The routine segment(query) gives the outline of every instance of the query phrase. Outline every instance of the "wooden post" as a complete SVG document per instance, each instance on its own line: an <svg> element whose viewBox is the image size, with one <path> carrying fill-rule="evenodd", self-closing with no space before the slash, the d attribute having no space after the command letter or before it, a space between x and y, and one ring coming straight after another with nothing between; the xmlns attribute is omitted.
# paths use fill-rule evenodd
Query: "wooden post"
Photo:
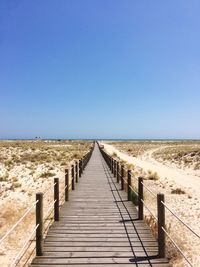
<svg viewBox="0 0 200 267"><path fill-rule="evenodd" d="M78 183L78 162L76 162L75 165L75 171L76 183Z"/></svg>
<svg viewBox="0 0 200 267"><path fill-rule="evenodd" d="M85 155L82 160L82 173L85 168Z"/></svg>
<svg viewBox="0 0 200 267"><path fill-rule="evenodd" d="M43 193L37 193L36 196L36 202L37 200L36 207L36 226L38 225L37 229L36 230L36 256L42 256L43 254Z"/></svg>
<svg viewBox="0 0 200 267"><path fill-rule="evenodd" d="M119 162L117 162L117 167L116 165L117 169L116 167L117 176L116 174L117 178L117 183L119 183Z"/></svg>
<svg viewBox="0 0 200 267"><path fill-rule="evenodd" d="M54 178L54 202L55 200L54 207L54 219L55 221L59 221L59 178Z"/></svg>
<svg viewBox="0 0 200 267"><path fill-rule="evenodd" d="M115 159L115 176L117 179L117 161Z"/></svg>
<svg viewBox="0 0 200 267"><path fill-rule="evenodd" d="M79 177L81 177L82 173L82 160L79 160Z"/></svg>
<svg viewBox="0 0 200 267"><path fill-rule="evenodd" d="M113 174L113 158L111 158L111 171Z"/></svg>
<svg viewBox="0 0 200 267"><path fill-rule="evenodd" d="M69 197L69 171L67 168L65 171L65 201L68 201Z"/></svg>
<svg viewBox="0 0 200 267"><path fill-rule="evenodd" d="M164 202L164 194L157 194L157 207L158 225L158 257L160 258L164 258L165 256L165 233L162 228L166 229L165 228L165 208L163 204Z"/></svg>
<svg viewBox="0 0 200 267"><path fill-rule="evenodd" d="M114 160L114 177L116 177L116 160Z"/></svg>
<svg viewBox="0 0 200 267"><path fill-rule="evenodd" d="M72 165L71 168L71 178L72 190L75 190L75 183L74 170L74 165Z"/></svg>
<svg viewBox="0 0 200 267"><path fill-rule="evenodd" d="M144 178L140 177L138 179L138 218L139 220L143 220L143 214L144 214L143 212L144 208L143 201L142 203L144 197L143 196L143 179Z"/></svg>
<svg viewBox="0 0 200 267"><path fill-rule="evenodd" d="M128 182L127 187L128 185L127 193L128 197L128 201L131 201L131 187L130 189L131 183L131 170L128 170Z"/></svg>
<svg viewBox="0 0 200 267"><path fill-rule="evenodd" d="M124 190L124 165L121 165L121 190Z"/></svg>

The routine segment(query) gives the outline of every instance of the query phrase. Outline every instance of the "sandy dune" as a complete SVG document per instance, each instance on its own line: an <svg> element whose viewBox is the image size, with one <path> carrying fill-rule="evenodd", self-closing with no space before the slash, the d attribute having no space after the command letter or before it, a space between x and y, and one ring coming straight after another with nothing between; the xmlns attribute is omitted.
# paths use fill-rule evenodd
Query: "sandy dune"
<svg viewBox="0 0 200 267"><path fill-rule="evenodd" d="M64 172L65 168L69 168L74 162L82 157L88 150L91 144L90 142L74 141L65 141L61 142L55 141L0 141L0 201L1 205L0 216L0 240L4 235L10 229L33 204L35 201L35 195L37 192L41 192L45 193L44 198L44 210L48 210L53 201L53 191L54 177L58 177L60 180L60 191L63 195L64 181ZM19 225L0 244L0 266L5 267L11 266L11 264L20 250L24 246L27 236L31 234L35 226L35 206L31 211ZM46 220L45 227L49 224L49 220ZM44 214L45 218L48 214Z"/></svg>
<svg viewBox="0 0 200 267"><path fill-rule="evenodd" d="M152 156L153 152L161 148L158 148L146 151L142 156L136 158L128 155L125 153L121 152L113 146L109 144L103 143L104 146L106 150L109 154L115 153L122 159L130 163L140 167L147 171L150 170L156 171L159 175L161 179L165 179L167 178L170 182L171 180L176 182L177 186L182 187L186 187L192 190L197 194L198 194L200 198L200 177L190 174L192 173L188 170L187 172L183 170L171 166L171 167L165 165L155 160Z"/></svg>

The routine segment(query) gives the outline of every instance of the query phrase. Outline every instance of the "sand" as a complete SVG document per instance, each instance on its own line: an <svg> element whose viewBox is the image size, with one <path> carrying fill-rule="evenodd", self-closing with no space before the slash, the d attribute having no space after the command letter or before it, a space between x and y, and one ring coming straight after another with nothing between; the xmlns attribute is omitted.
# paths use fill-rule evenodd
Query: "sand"
<svg viewBox="0 0 200 267"><path fill-rule="evenodd" d="M187 170L187 172L176 167L168 166L166 166L159 162L155 160L152 156L152 154L156 151L160 149L160 148L149 150L139 157L138 158L132 157L122 152L121 152L113 146L108 144L103 143L107 152L110 154L117 153L118 156L129 163L140 167L147 171L150 170L156 171L162 179L166 178L167 179L176 182L177 186L182 187L186 187L192 190L194 190L194 192L200 196L200 177L197 176L199 175L193 175L194 170Z"/></svg>
<svg viewBox="0 0 200 267"><path fill-rule="evenodd" d="M17 142L0 141L0 201L1 205L0 216L0 238L18 221L28 208L32 206L35 201L35 196L37 192L47 192L44 197L44 211L49 210L49 206L53 204L53 191L54 177L58 177L60 181L60 196L64 191L64 172L65 168L69 168L73 163L84 155L88 150L91 143L77 142L79 141L69 142L52 142L54 141L46 142L42 141L38 142L25 142L15 141ZM15 230L0 244L0 266L5 267L11 266L11 264L33 230L35 226L35 206L31 211ZM49 220L46 220L45 227L49 224ZM47 214L44 212L44 218Z"/></svg>

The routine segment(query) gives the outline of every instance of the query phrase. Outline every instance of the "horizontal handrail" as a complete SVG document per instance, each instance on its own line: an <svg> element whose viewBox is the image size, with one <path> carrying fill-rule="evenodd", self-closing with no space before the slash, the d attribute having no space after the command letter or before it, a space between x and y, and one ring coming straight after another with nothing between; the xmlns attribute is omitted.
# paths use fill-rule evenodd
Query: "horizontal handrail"
<svg viewBox="0 0 200 267"><path fill-rule="evenodd" d="M50 215L52 212L51 210L53 210L55 202L57 201L57 199L53 201L53 202L47 211L44 217L44 220L48 220L47 219ZM51 212L50 213L50 211L51 211Z"/></svg>
<svg viewBox="0 0 200 267"><path fill-rule="evenodd" d="M158 220L158 219L153 213L147 205L145 201L142 199L141 200L145 207L154 218L157 222Z"/></svg>
<svg viewBox="0 0 200 267"><path fill-rule="evenodd" d="M121 173L119 172L117 172L118 176L121 177Z"/></svg>
<svg viewBox="0 0 200 267"><path fill-rule="evenodd" d="M197 237L200 239L200 235L198 234L187 224L177 215L176 214L175 212L170 209L172 208L169 208L169 206L163 202L161 202L173 216L177 218L176 219L180 222L189 230Z"/></svg>
<svg viewBox="0 0 200 267"><path fill-rule="evenodd" d="M194 265L192 265L192 264L188 259L183 252L179 247L175 241L173 240L169 234L165 229L165 228L162 227L162 229L173 244L180 253L188 263L191 267L194 267Z"/></svg>
<svg viewBox="0 0 200 267"><path fill-rule="evenodd" d="M125 183L128 184L127 180L124 178L122 178Z"/></svg>
<svg viewBox="0 0 200 267"><path fill-rule="evenodd" d="M137 196L139 196L138 192L135 190L133 188L130 184L129 187Z"/></svg>
<svg viewBox="0 0 200 267"><path fill-rule="evenodd" d="M157 194L155 193L150 189L142 182L141 182L145 189L150 193L156 198L157 196Z"/></svg>
<svg viewBox="0 0 200 267"><path fill-rule="evenodd" d="M131 177L136 180L137 180L137 177L135 177L135 174L131 171L132 176Z"/></svg>
<svg viewBox="0 0 200 267"><path fill-rule="evenodd" d="M33 235L39 226L39 225L38 223L31 233L27 239L25 243L18 254L17 255L13 262L11 266L13 267L17 265L15 264L18 264L20 259L19 259L21 255L24 251L24 250L28 244L28 243L32 241L30 240Z"/></svg>
<svg viewBox="0 0 200 267"><path fill-rule="evenodd" d="M68 185L66 185L63 189L63 192L67 187L68 189ZM71 183L69 186L70 188Z"/></svg>
<svg viewBox="0 0 200 267"><path fill-rule="evenodd" d="M68 185L66 185L62 190L62 194L60 198L62 200L65 196L66 191L65 193L65 191L68 187ZM69 188L70 188L71 184L69 184ZM61 204L61 206L62 206L62 205Z"/></svg>
<svg viewBox="0 0 200 267"><path fill-rule="evenodd" d="M19 225L22 220L23 222L23 220L28 214L35 206L38 202L39 201L35 201L32 205L21 217L7 232L0 240L0 243L2 243L9 234Z"/></svg>
<svg viewBox="0 0 200 267"><path fill-rule="evenodd" d="M46 194L50 191L52 191L52 188L50 187L45 191L44 190L43 195L46 196ZM54 187L56 183L54 183L53 185Z"/></svg>

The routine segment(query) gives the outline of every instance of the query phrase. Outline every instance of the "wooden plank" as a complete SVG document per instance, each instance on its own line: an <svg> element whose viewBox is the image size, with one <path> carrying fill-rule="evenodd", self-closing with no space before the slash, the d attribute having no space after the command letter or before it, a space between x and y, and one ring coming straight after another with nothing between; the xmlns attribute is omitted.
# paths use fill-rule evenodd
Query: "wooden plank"
<svg viewBox="0 0 200 267"><path fill-rule="evenodd" d="M101 252L97 251L99 252L45 252L43 257L41 258L46 259L52 258L55 259L60 259L64 258L67 259L72 258L70 259L77 258L89 258L87 259L94 258L121 258L119 257L126 258L132 258L136 257L140 258L155 257L158 255L153 251L147 252L142 251L138 252L134 252L134 254L133 256L133 252Z"/></svg>
<svg viewBox="0 0 200 267"><path fill-rule="evenodd" d="M78 233L78 237L83 238L121 238L125 236L126 236L126 232L118 233L107 233L104 232L100 233ZM64 238L76 237L77 235L77 233L65 233L61 232L59 233L55 233L49 232L47 236L49 237ZM133 234L128 234L129 238L140 238L138 237L145 238L150 238L154 240L150 233L138 236L136 233L131 233Z"/></svg>
<svg viewBox="0 0 200 267"><path fill-rule="evenodd" d="M85 247L87 246L81 247L82 246L76 247L53 247L44 245L44 251L49 252L57 252L55 251L61 252L65 252L63 251L69 252L73 252L77 251L84 252L82 251L91 252L99 252L97 251L104 252L109 252L113 251L120 252L126 251L127 252L132 252L132 248L130 246L106 247ZM157 255L157 251L158 251L156 247L150 247L146 246L145 249L145 251L154 251ZM134 248L134 252L144 251L144 248L140 246Z"/></svg>
<svg viewBox="0 0 200 267"><path fill-rule="evenodd" d="M56 227L58 228L51 228L48 233L66 233L70 234L83 233L95 234L108 233L113 234L117 233L121 233L126 234L126 230L124 228L118 229L120 228L110 228L112 229L102 228L83 228L81 229L76 227L68 228L63 228ZM131 234L135 233L136 235L136 231L133 229L132 229L127 232ZM145 232L143 232L140 234L145 234ZM146 233L150 234L150 233L146 231Z"/></svg>
<svg viewBox="0 0 200 267"><path fill-rule="evenodd" d="M33 262L35 264L50 264L48 265L56 264L60 265L65 264L126 264L131 262L132 263L139 261L141 265L143 263L148 263L155 264L160 263L164 264L168 262L166 259L152 259L150 260L146 258L148 257L141 257L141 259L134 259L134 257L121 257L123 258L117 257L107 258L103 257L89 258L50 258L40 257L36 257Z"/></svg>
<svg viewBox="0 0 200 267"><path fill-rule="evenodd" d="M59 266L66 267L81 267L86 266L88 265L82 264L64 264L60 265L56 264L57 265L53 264L34 264L34 267L49 267L47 266L55 267ZM117 267L128 267L132 266L143 267L152 267L154 266L150 263L140 263L140 262L136 264L129 262L131 263L123 264L117 264ZM111 264L89 264L90 267L113 267L113 263ZM156 263L155 267L171 267L173 266L167 263Z"/></svg>
<svg viewBox="0 0 200 267"><path fill-rule="evenodd" d="M123 222L117 221L119 222L114 221L116 222L94 222L96 223L92 222L73 222L75 223L71 222L67 222L67 221L65 222L63 221L59 223L57 222L53 225L56 226L66 226L71 225L80 226L97 227L95 226L100 227L98 226L105 227L123 227ZM148 229L149 231L148 227L144 226L140 226L136 229ZM130 225L132 228L132 222L125 222L126 226Z"/></svg>
<svg viewBox="0 0 200 267"><path fill-rule="evenodd" d="M63 251L65 252L45 252L43 258L44 258L48 259L49 257L54 258L83 258L104 257L126 257L130 258L134 256L133 255L132 251L125 252L117 251L108 252L102 251L104 252L99 251L95 252L90 252L92 251L86 252L83 251L79 252L67 252ZM137 252L142 256L146 256L145 253L146 252ZM152 252L151 253L152 255L156 255Z"/></svg>
<svg viewBox="0 0 200 267"><path fill-rule="evenodd" d="M56 246L60 247L65 246L72 246L70 247L79 246L91 246L102 247L102 246L106 247L110 247L115 246L115 247L128 246L131 244L132 247L145 246L157 247L157 242L155 241L149 242L151 241L145 241L141 243L140 241L129 242L128 238L127 241L88 241L71 241L65 242L67 241L60 242L62 241L46 241L45 239L45 245L48 246L52 246L56 247Z"/></svg>
<svg viewBox="0 0 200 267"><path fill-rule="evenodd" d="M44 252L77 252L75 251L84 252L113 252L111 251L120 252L124 252L122 251L128 252L132 252L132 248L130 246L118 247L80 247L82 246L76 247L57 247L45 246L44 244ZM149 251L154 251L156 252L157 250L150 248L149 247ZM137 251L143 251L143 248L139 247Z"/></svg>
<svg viewBox="0 0 200 267"><path fill-rule="evenodd" d="M63 237L46 237L45 242L71 242L69 243L76 242L84 242L88 244L88 243L93 242L97 243L102 242L110 242L114 243L119 242L125 242L127 241L127 237L115 237L117 238L111 237L113 238L108 237L102 238L104 237L97 238L99 237L92 237L88 238L80 237L67 237L69 238ZM131 238L130 236L129 241L131 243L137 244L137 242L141 244L141 243L145 245L148 242L157 246L157 242L152 238Z"/></svg>

